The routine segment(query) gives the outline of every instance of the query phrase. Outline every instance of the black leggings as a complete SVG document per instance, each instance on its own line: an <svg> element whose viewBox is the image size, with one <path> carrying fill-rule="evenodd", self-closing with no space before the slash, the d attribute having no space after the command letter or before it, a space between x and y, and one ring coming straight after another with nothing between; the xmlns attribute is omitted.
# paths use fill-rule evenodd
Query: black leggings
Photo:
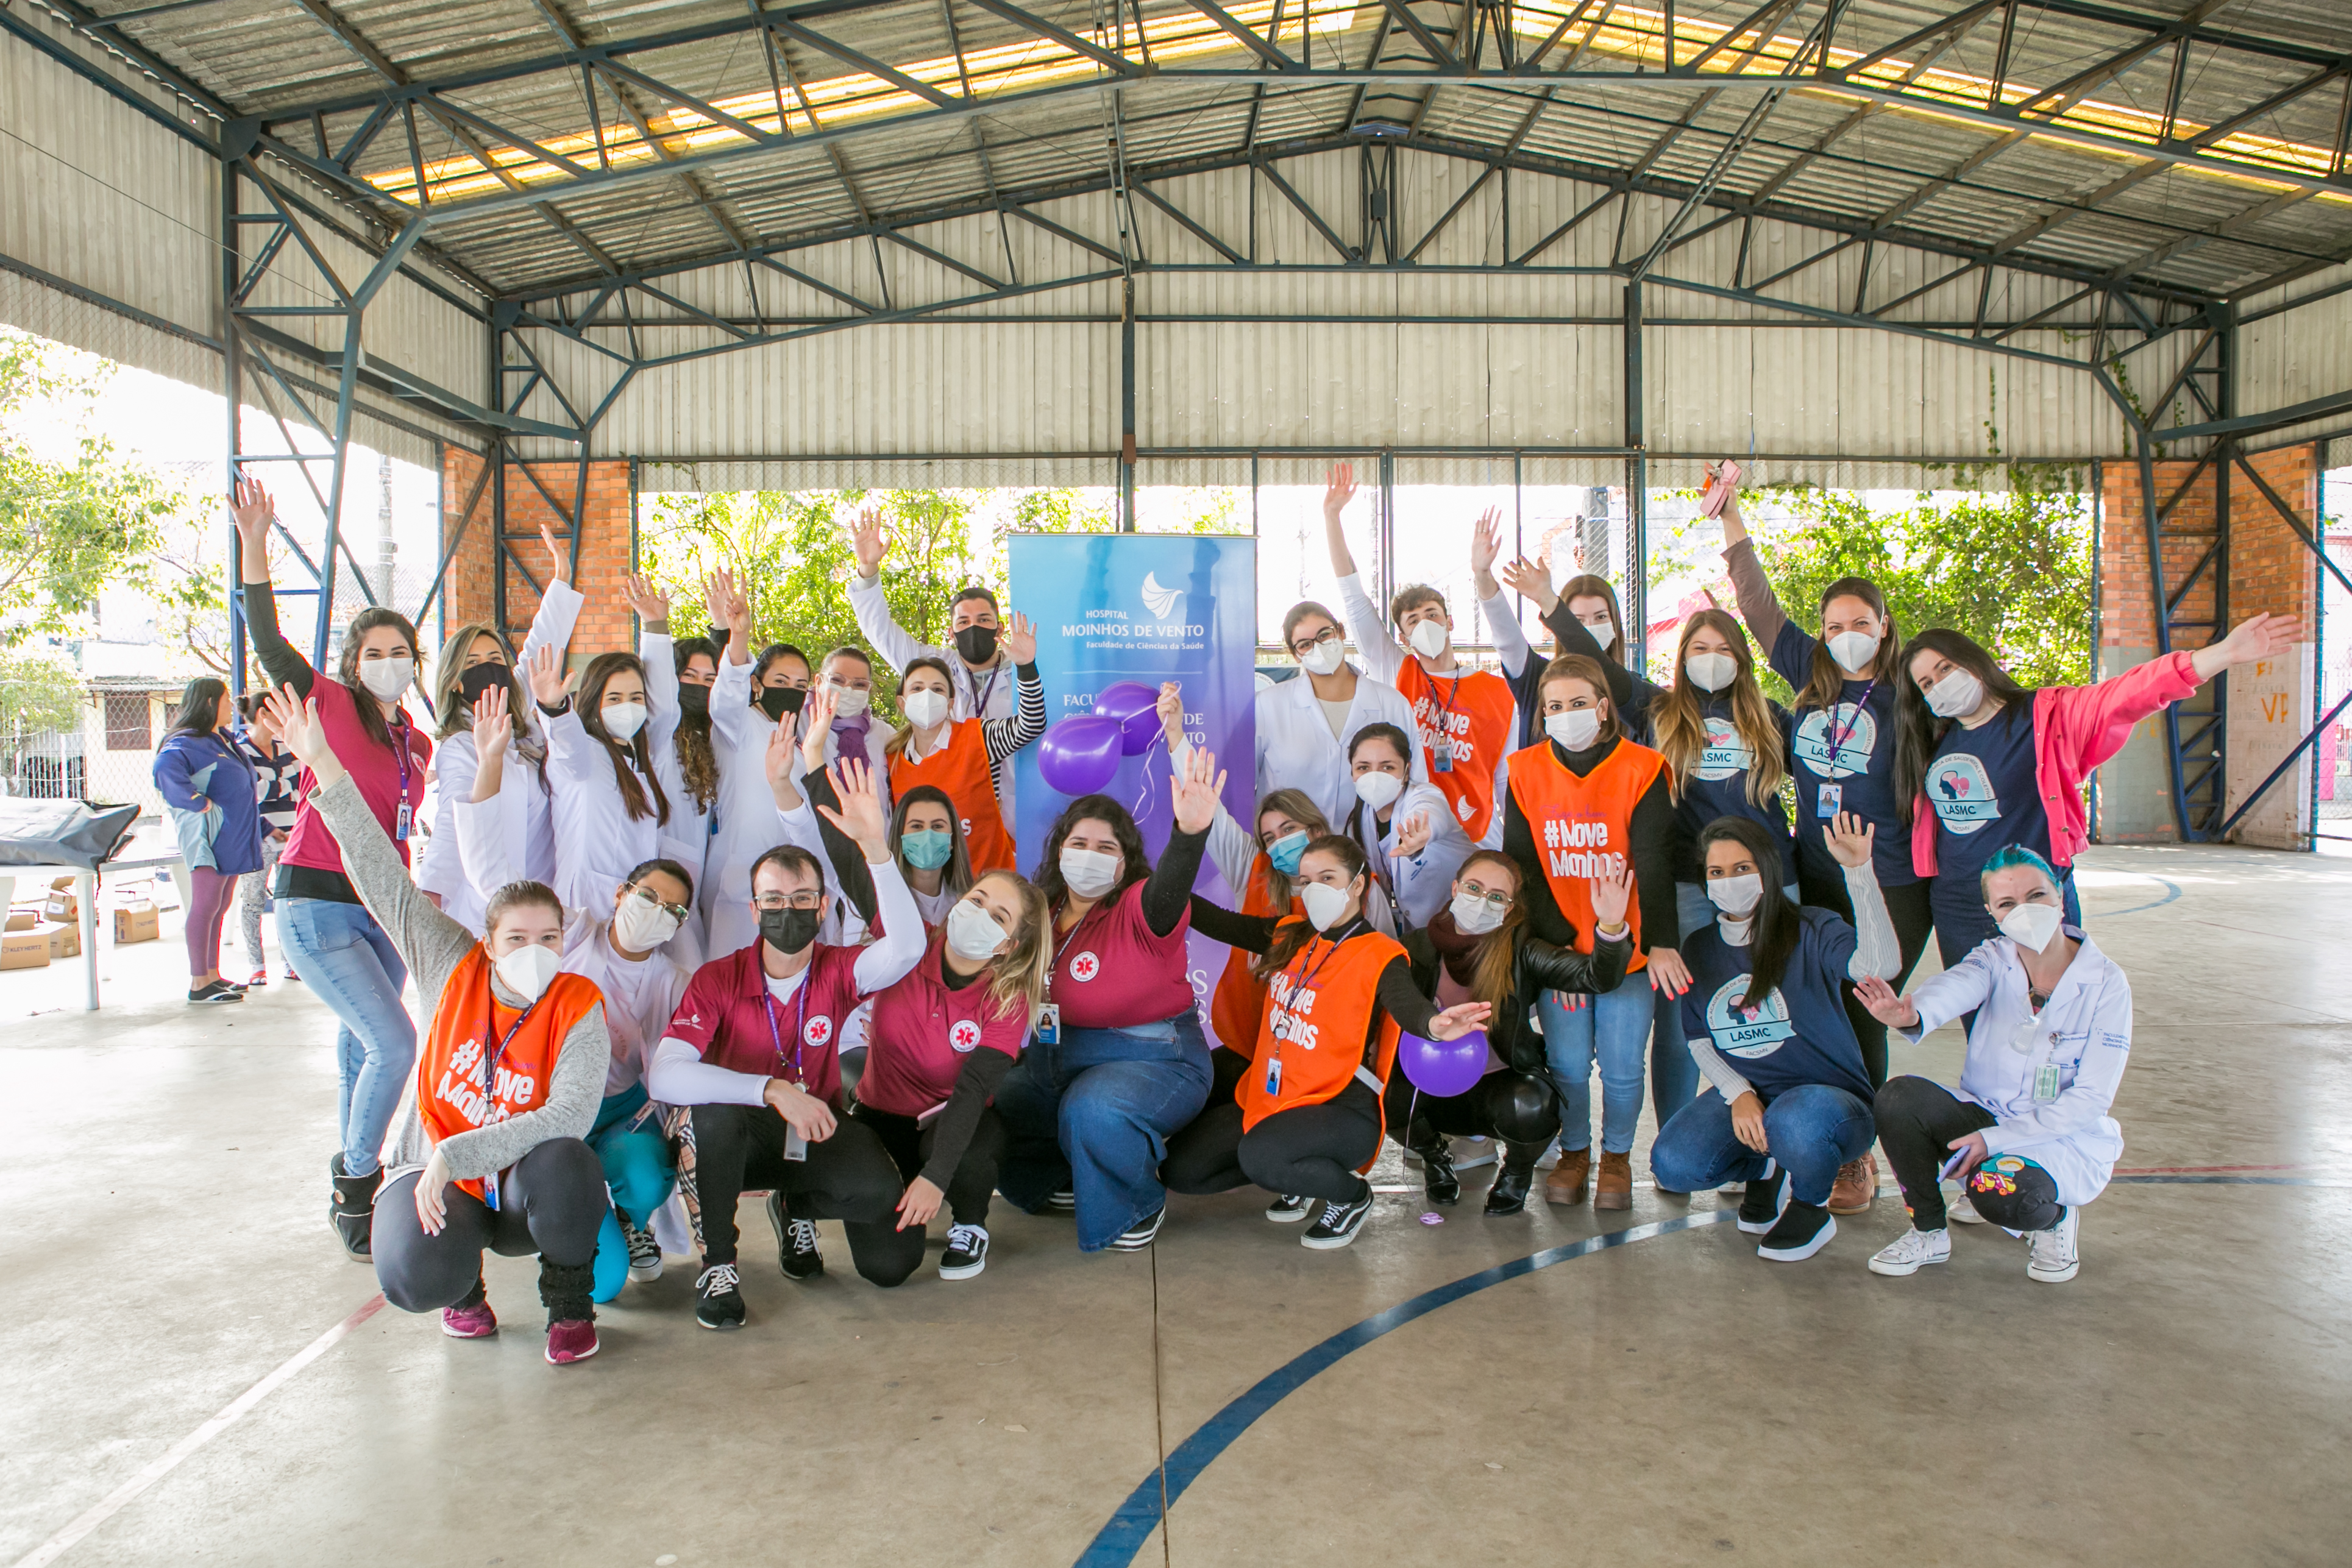
<svg viewBox="0 0 2352 1568"><path fill-rule="evenodd" d="M1287 1109L1266 1116L1245 1133L1239 1105L1211 1105L1170 1141L1160 1179L1173 1192L1195 1195L1220 1193L1253 1184L1276 1194L1305 1196L1333 1202L1350 1202L1363 1196L1367 1184L1355 1169L1378 1153L1382 1134L1381 1100L1361 1080L1353 1080L1331 1101Z"/></svg>
<svg viewBox="0 0 2352 1568"><path fill-rule="evenodd" d="M1390 1134L1415 1151L1427 1151L1446 1136L1482 1136L1499 1139L1514 1160L1523 1153L1529 1166L1560 1130L1557 1092L1547 1077L1504 1071L1488 1073L1462 1095L1439 1098L1420 1092L1399 1072L1392 1076L1385 1096L1386 1124Z"/></svg>
<svg viewBox="0 0 2352 1568"><path fill-rule="evenodd" d="M1920 959L1935 926L1930 903L1932 879L1880 887L1898 944L1901 968L1888 982L1899 994ZM1888 1063L1887 1027L1870 1014L1848 987L1841 987L1842 998L1857 1039L1868 1078L1874 1089L1885 1082ZM1851 924L1854 916L1852 904L1842 878L1822 879L1801 869L1800 891L1802 903L1834 912ZM1956 956L1946 955L1947 966L1957 961Z"/></svg>
<svg viewBox="0 0 2352 1568"><path fill-rule="evenodd" d="M992 1108L983 1108L964 1152L944 1191L952 1223L985 1228L1006 1136L1003 1124ZM923 1172L934 1152L938 1124L922 1125L913 1117L892 1113L861 1103L852 1113L853 1119L873 1129L905 1181L909 1184Z"/></svg>
<svg viewBox="0 0 2352 1568"><path fill-rule="evenodd" d="M1948 1210L1937 1182L1937 1173L1950 1156L1952 1141L1995 1125L1996 1118L1979 1105L1962 1101L1932 1080L1906 1074L1890 1080L1878 1091L1873 1108L1879 1141L1897 1178L1916 1228L1929 1231L1945 1228ZM2028 1161L2019 1172L2001 1171L1990 1159L1979 1166L1965 1186L1972 1206L1989 1222L2019 1231L2036 1231L2053 1228L2065 1216L2053 1180L2042 1167Z"/></svg>
<svg viewBox="0 0 2352 1568"><path fill-rule="evenodd" d="M737 1209L743 1191L767 1188L783 1194L793 1218L842 1220L856 1270L866 1280L887 1288L904 1282L922 1260L925 1235L919 1228L898 1229L895 1209L905 1185L881 1139L870 1125L852 1118L841 1118L832 1137L808 1145L804 1160L783 1159L787 1124L769 1105L702 1104L692 1107L706 1266L737 1261Z"/></svg>
<svg viewBox="0 0 2352 1568"><path fill-rule="evenodd" d="M438 1235L426 1235L415 1208L415 1189L422 1171L405 1173L384 1186L376 1197L372 1229L372 1257L385 1300L405 1311L420 1312L457 1305L473 1296L482 1273L481 1256L486 1249L502 1256L541 1256L544 1266L584 1270L593 1260L599 1231L610 1207L600 1159L583 1140L567 1137L549 1140L533 1147L512 1166L499 1188L502 1204L496 1211L454 1183L445 1191L446 1221ZM583 1309L567 1314L574 1318L593 1315ZM586 1307L584 1284L578 1305Z"/></svg>

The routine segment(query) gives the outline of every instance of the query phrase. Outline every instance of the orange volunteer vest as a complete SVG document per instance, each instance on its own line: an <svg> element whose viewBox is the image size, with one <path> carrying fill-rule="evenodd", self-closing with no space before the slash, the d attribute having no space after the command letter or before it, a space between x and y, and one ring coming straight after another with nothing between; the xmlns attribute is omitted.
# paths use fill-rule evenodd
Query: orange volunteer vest
<svg viewBox="0 0 2352 1568"><path fill-rule="evenodd" d="M891 760L890 781L894 799L902 800L909 789L927 784L942 789L955 805L974 874L1014 868L1014 846L1004 827L981 718L951 722L947 745L920 762L909 762L903 753Z"/></svg>
<svg viewBox="0 0 2352 1568"><path fill-rule="evenodd" d="M1588 954L1594 950L1594 924L1588 879L1620 873L1630 864L1630 821L1633 809L1666 764L1661 753L1622 738L1612 752L1587 778L1580 779L1554 758L1548 740L1510 755L1508 789L1528 822L1559 912L1576 927L1576 950ZM1626 911L1633 949L1628 972L1645 968L1638 897Z"/></svg>
<svg viewBox="0 0 2352 1568"><path fill-rule="evenodd" d="M432 1030L417 1061L416 1097L421 1123L435 1144L489 1124L507 1120L546 1103L551 1077L567 1034L603 998L595 983L581 976L560 972L539 1000L521 1015L496 1001L490 988L491 964L478 945L452 972L436 1009ZM502 1041L487 1093L484 1082L485 1056ZM477 1198L483 1198L483 1181L469 1178L457 1184Z"/></svg>
<svg viewBox="0 0 2352 1568"><path fill-rule="evenodd" d="M1514 729L1516 705L1509 685L1492 672L1474 671L1454 679L1430 676L1415 657L1406 656L1400 671L1398 687L1412 706L1431 782L1444 795L1462 831L1475 844L1486 836L1495 810L1494 777L1499 760L1506 755ZM1440 770L1438 758L1450 758L1450 770Z"/></svg>
<svg viewBox="0 0 2352 1568"><path fill-rule="evenodd" d="M1253 1066L1237 1092L1245 1132L1273 1113L1331 1101L1357 1076L1376 1004L1379 975L1405 950L1386 935L1370 931L1334 946L1317 936L1272 980ZM1401 1027L1384 1015L1381 1019L1375 1070L1383 1092L1395 1057ZM1280 1061L1280 1081L1271 1094L1265 1086L1269 1061Z"/></svg>
<svg viewBox="0 0 2352 1568"><path fill-rule="evenodd" d="M1256 1045L1265 1010L1266 988L1251 972L1252 955L1234 948L1230 955L1213 997L1211 1019L1220 1044L1240 1054L1250 1056ZM1254 861L1239 913L1262 917L1277 915L1267 885L1271 868L1266 856L1261 852ZM1303 903L1295 896L1286 914L1304 917Z"/></svg>

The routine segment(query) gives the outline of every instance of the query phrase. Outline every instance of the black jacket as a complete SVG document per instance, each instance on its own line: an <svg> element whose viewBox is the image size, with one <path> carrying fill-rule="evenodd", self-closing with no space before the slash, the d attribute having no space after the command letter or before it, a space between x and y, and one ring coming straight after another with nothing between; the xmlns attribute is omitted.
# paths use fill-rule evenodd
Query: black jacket
<svg viewBox="0 0 2352 1568"><path fill-rule="evenodd" d="M1540 991L1549 989L1586 993L1610 992L1624 979L1631 945L1624 937L1597 940L1594 953L1589 956L1535 938L1522 932L1517 955L1512 993L1496 1011L1486 1025L1490 1045L1516 1071L1540 1076L1547 1074L1545 1049L1539 1030L1531 1023L1530 1011ZM1436 996L1439 954L1425 929L1414 929L1402 938L1413 983L1424 995Z"/></svg>

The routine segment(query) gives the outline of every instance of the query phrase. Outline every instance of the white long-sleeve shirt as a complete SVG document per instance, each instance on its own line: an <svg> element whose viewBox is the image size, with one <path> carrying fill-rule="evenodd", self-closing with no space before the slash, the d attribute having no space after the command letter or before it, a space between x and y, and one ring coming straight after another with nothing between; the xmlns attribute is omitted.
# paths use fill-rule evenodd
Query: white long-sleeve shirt
<svg viewBox="0 0 2352 1568"><path fill-rule="evenodd" d="M1373 677L1393 687L1397 685L1408 651L1387 634L1385 621L1364 590L1360 573L1339 578L1338 586L1343 612L1357 629L1357 646ZM1487 833L1476 847L1501 848L1505 813L1503 804L1507 797L1507 758L1519 731L1516 712L1495 764L1492 799L1495 803ZM1496 626L1497 649L1505 655L1507 674L1516 674L1528 655L1528 643L1507 606ZM1511 663L1509 656L1515 647L1517 663ZM1491 606L1501 600L1481 601Z"/></svg>
<svg viewBox="0 0 2352 1568"><path fill-rule="evenodd" d="M2105 1187L2124 1148L2120 1126L2108 1113L2128 1059L2133 1022L2128 978L2078 928L2063 928L2082 945L2039 1013L2031 1005L2029 982L2014 941L1996 935L1910 994L1920 1022L1899 1032L1913 1042L1945 1022L1975 1009L1957 1094L1995 1115L1996 1124L1982 1134L1991 1156L2012 1154L2033 1159L2053 1177L2061 1203L2072 1206L2093 1201ZM2055 1097L2037 1099L2036 1082L2044 1067L2055 1067Z"/></svg>
<svg viewBox="0 0 2352 1568"><path fill-rule="evenodd" d="M1401 938L1404 930L1423 926L1448 905L1454 876L1474 848L1454 816L1444 795L1433 784L1410 782L1392 807L1385 836L1374 810L1351 795L1349 810L1336 820L1336 831L1355 839L1380 873L1378 877L1402 916L1401 925L1385 924L1372 914L1372 902L1367 899L1367 918L1385 933ZM1415 813L1427 816L1432 831L1421 854L1408 857L1391 853L1400 824Z"/></svg>
<svg viewBox="0 0 2352 1568"><path fill-rule="evenodd" d="M586 733L575 704L550 720L550 788L557 841L555 891L565 906L593 910L611 908L617 887L634 867L665 853L664 829L654 808L653 779L638 776L649 810L646 816L632 818L625 806L610 752ZM646 729L652 756L672 749L678 712L673 672L666 701L648 674ZM647 660L667 669L671 664L670 637L648 633L642 640ZM633 760L619 764L635 769ZM577 701L593 700L584 693Z"/></svg>
<svg viewBox="0 0 2352 1568"><path fill-rule="evenodd" d="M994 664L985 671L974 673L955 650L919 642L895 622L878 575L869 579L853 573L846 595L863 636L881 658L903 673L909 662L921 656L940 659L949 669L951 692L950 718L1002 718L1014 716L1017 709L1016 681L1012 656L1001 650ZM999 763L996 783L1003 822L1009 832L1015 829L1013 758L1009 755Z"/></svg>
<svg viewBox="0 0 2352 1568"><path fill-rule="evenodd" d="M1340 735L1334 737L1325 709L1305 674L1255 694L1256 799L1284 788L1299 789L1317 804L1329 822L1338 823L1355 800L1347 747L1364 727L1376 723L1394 724L1409 738L1409 776L1416 781L1426 779L1425 762L1411 706L1395 687L1360 672Z"/></svg>

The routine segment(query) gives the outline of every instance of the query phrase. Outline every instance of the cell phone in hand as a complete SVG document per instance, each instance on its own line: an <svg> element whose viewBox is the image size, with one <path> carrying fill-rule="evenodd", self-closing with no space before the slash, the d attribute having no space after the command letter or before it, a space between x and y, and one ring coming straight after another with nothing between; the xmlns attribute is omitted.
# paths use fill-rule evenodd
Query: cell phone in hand
<svg viewBox="0 0 2352 1568"><path fill-rule="evenodd" d="M1939 1170L1937 1180L1952 1179L1963 1166L1972 1152L1971 1147L1965 1145L1956 1151Z"/></svg>

